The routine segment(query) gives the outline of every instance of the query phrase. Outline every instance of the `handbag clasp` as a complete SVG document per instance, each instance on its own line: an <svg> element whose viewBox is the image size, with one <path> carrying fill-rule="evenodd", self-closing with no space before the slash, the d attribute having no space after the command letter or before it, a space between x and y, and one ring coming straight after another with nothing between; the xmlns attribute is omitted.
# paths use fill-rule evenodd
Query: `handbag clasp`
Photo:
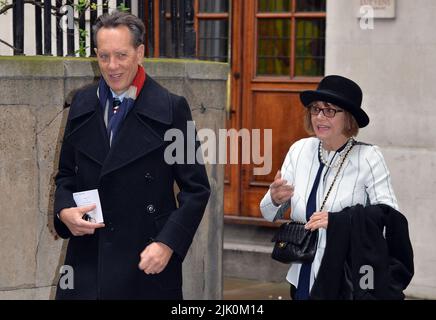
<svg viewBox="0 0 436 320"><path fill-rule="evenodd" d="M286 246L286 242L279 242L278 245L279 248L284 248Z"/></svg>

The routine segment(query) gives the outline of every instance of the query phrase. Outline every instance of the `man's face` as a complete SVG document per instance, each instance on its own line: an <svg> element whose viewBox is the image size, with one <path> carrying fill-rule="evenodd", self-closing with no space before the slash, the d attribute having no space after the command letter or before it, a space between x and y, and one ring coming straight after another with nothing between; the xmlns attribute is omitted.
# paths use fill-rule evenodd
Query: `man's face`
<svg viewBox="0 0 436 320"><path fill-rule="evenodd" d="M137 72L138 64L142 63L144 56L144 45L140 45L137 49L133 46L132 35L126 26L120 26L115 28L101 28L97 34L97 47L95 50L102 75L108 85L116 94L120 94L127 90L131 84Z"/></svg>

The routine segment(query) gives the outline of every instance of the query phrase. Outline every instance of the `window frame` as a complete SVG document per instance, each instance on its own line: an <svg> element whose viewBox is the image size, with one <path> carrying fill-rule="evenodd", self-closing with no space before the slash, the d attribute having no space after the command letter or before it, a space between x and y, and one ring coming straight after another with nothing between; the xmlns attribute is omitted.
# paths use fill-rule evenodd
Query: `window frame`
<svg viewBox="0 0 436 320"><path fill-rule="evenodd" d="M258 0L256 0L255 9L255 17L254 21L255 25L254 27L255 33L254 42L255 40L253 71L254 77L253 81L263 81L267 79L269 81L297 80L298 79L318 79L324 75L310 76L295 76L296 36L296 31L297 19L322 19L326 20L326 11L321 12L319 11L296 12L296 4L297 0L291 0L291 8L290 12L259 12ZM291 28L290 37L290 60L289 75L284 76L282 75L258 75L258 43L259 45L258 36L258 23L259 19L291 19L290 28ZM325 51L324 53L324 61L325 59Z"/></svg>
<svg viewBox="0 0 436 320"><path fill-rule="evenodd" d="M231 28L231 23L229 19L232 2L232 0L229 0L229 5L228 12L199 12L199 0L194 0L194 10L195 14L194 21L194 28L196 32L196 57L199 58L200 42L200 33L199 31L200 21L215 20L227 20L228 24L228 39L227 56L227 60L224 62L230 62L230 53L229 53L231 38L230 40ZM208 60L206 59L200 59L203 60ZM210 60L213 61L215 60Z"/></svg>

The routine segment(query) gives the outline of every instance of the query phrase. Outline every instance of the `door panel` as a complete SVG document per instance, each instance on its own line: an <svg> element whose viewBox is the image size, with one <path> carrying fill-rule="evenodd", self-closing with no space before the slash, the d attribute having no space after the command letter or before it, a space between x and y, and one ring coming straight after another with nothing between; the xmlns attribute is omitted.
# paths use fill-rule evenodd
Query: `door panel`
<svg viewBox="0 0 436 320"><path fill-rule="evenodd" d="M254 165L252 157L249 164L226 165L225 206L225 216L239 217L241 221L262 222L259 206L260 201L267 191L291 144L297 140L307 136L303 126L304 108L299 99L299 93L304 90L315 89L324 71L324 48L319 47L323 45L325 28L325 14L316 13L316 17L309 22L312 17L296 12L299 1L291 0L274 1L241 0L232 2L232 73L231 108L234 112L227 124L227 128L261 130L260 149L260 156L271 155L271 171L262 175L254 175L254 169L265 165ZM271 147L264 150L264 129L272 130Z"/></svg>
<svg viewBox="0 0 436 320"><path fill-rule="evenodd" d="M232 51L230 56L231 70L229 77L229 84L228 98L227 115L226 128L229 129L233 128L237 130L241 129L241 122L242 114L241 109L242 91L242 83L241 79L242 69L242 56L243 52L242 47L243 45L242 20L243 0L233 0L231 14L231 45ZM229 160L225 166L224 191L224 214L228 216L240 216L241 171L241 164L230 164ZM229 155L230 141L228 138L227 151L227 155Z"/></svg>
<svg viewBox="0 0 436 320"><path fill-rule="evenodd" d="M305 135L302 119L303 117L303 109L299 100L299 92L285 91L277 91L277 89L268 85L261 90L251 88L249 96L251 100L251 111L247 113L245 127L253 129L255 128L268 129L272 129L271 149L266 151L272 155L271 160L271 171L265 175L255 175L253 170L255 166L253 163L247 165L243 165L241 213L243 216L260 217L259 203L272 181L278 169L280 168L291 142L299 139ZM264 140L261 138L261 154L265 155L264 145Z"/></svg>

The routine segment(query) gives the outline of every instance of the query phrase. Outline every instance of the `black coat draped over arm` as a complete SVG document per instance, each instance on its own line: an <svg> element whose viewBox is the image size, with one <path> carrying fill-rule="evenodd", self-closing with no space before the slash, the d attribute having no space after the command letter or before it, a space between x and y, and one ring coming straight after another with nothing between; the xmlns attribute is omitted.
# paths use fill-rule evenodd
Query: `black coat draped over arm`
<svg viewBox="0 0 436 320"><path fill-rule="evenodd" d="M372 205L365 207L357 205L336 213L329 213L329 222L327 232L327 243L323 259L311 292L311 299L353 299L357 300L364 299L404 299L404 291L410 282L414 274L413 251L409 236L407 219L401 213L387 205Z"/></svg>

